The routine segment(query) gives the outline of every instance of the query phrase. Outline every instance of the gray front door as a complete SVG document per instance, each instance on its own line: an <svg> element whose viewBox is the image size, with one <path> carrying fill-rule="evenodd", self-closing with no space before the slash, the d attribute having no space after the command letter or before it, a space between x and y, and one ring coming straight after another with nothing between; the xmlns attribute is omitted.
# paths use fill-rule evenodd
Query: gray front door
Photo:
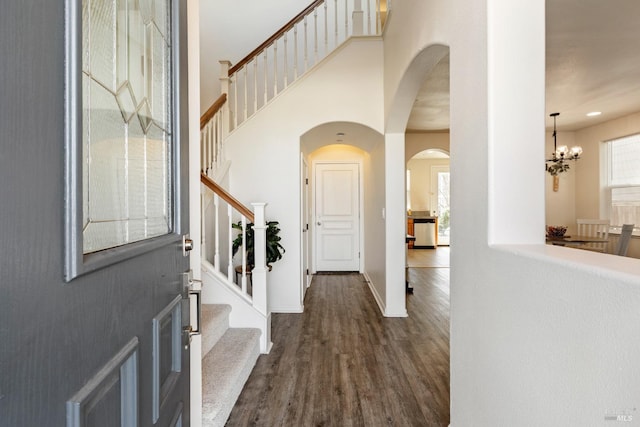
<svg viewBox="0 0 640 427"><path fill-rule="evenodd" d="M188 233L186 94L186 0L70 0L62 1L3 0L0 16L0 427L97 426L189 426L189 347L184 331L190 311L183 291L189 258L183 254L182 237Z"/></svg>

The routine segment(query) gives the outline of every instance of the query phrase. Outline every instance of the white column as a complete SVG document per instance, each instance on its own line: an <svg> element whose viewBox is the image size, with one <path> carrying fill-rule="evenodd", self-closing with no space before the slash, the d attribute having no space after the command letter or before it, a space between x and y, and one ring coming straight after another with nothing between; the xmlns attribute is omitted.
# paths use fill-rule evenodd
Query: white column
<svg viewBox="0 0 640 427"><path fill-rule="evenodd" d="M385 222L386 244L386 288L385 317L406 317L405 276L406 255L405 250L406 229L405 174L405 133L385 134Z"/></svg>
<svg viewBox="0 0 640 427"><path fill-rule="evenodd" d="M544 21L544 8L535 2L526 3L519 7L507 0L491 0L488 9L488 18L492 24L488 28L488 70L489 192L489 242L497 244L540 244L544 243L545 209L544 185L532 185L525 188L515 182L538 184L545 181L543 167L545 131L545 46L544 29L540 23ZM514 37L528 39L524 50L523 44L514 42ZM513 143L514 135L521 135L518 145ZM531 159L536 161L525 161L521 159Z"/></svg>
<svg viewBox="0 0 640 427"><path fill-rule="evenodd" d="M264 315L267 316L269 312L267 298L267 278L266 255L266 232L265 211L266 203L251 203L254 211L254 245L255 243L254 254L255 266L252 272L252 291L253 304L256 309Z"/></svg>

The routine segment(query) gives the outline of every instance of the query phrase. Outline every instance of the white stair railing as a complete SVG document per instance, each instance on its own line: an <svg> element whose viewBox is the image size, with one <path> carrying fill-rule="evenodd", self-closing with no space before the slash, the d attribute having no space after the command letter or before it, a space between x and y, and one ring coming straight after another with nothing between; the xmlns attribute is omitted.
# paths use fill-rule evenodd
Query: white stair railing
<svg viewBox="0 0 640 427"><path fill-rule="evenodd" d="M228 96L229 101L225 106L230 131L250 117L349 38L353 36L373 36L381 34L388 12L389 0L316 0L246 57L231 67L230 61L221 61L221 91Z"/></svg>
<svg viewBox="0 0 640 427"><path fill-rule="evenodd" d="M201 142L201 173L211 176L212 172L218 170L224 161L223 140L226 135L225 116L225 109L222 108L227 99L227 94L222 94L207 111L201 118L200 122Z"/></svg>
<svg viewBox="0 0 640 427"><path fill-rule="evenodd" d="M265 203L252 203L253 211L245 207L206 175L201 174L201 181L204 186L213 192L212 204L202 203L202 217L205 218L203 232L202 253L203 259L211 263L218 279L248 302L259 312L268 317L266 250L266 240ZM248 223L253 223L254 245L253 249L255 266L250 271L247 263L247 250L246 246L248 227ZM238 234L242 236L243 245L236 255L233 254L233 243ZM240 224L239 233L233 224Z"/></svg>

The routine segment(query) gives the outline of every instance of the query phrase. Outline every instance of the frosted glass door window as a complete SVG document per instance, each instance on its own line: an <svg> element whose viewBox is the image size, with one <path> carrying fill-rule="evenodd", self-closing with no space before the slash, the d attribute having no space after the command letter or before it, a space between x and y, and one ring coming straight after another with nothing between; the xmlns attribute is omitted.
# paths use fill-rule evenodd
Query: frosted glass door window
<svg viewBox="0 0 640 427"><path fill-rule="evenodd" d="M170 41L170 0L82 0L82 80L83 128L82 132L83 208L83 253L90 253L166 234L172 232L172 196L171 175L172 143Z"/></svg>

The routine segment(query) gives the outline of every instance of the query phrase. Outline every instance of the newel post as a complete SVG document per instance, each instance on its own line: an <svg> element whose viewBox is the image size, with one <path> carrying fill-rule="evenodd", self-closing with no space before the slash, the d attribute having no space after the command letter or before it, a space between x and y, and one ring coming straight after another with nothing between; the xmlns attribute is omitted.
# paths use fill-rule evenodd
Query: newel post
<svg viewBox="0 0 640 427"><path fill-rule="evenodd" d="M361 0L354 0L354 8L352 14L352 23L353 27L352 34L354 36L359 36L363 34L363 25L364 13L362 7Z"/></svg>
<svg viewBox="0 0 640 427"><path fill-rule="evenodd" d="M229 76L229 70L231 66L231 62L227 60L221 60L219 61L221 68L219 81L220 79L221 86L221 93L226 94L227 96L227 102L225 102L222 108L223 118L222 123L223 138L228 135L231 123L230 108L230 102L229 98L230 90L231 80Z"/></svg>
<svg viewBox="0 0 640 427"><path fill-rule="evenodd" d="M254 214L254 254L255 266L252 272L252 297L254 307L266 316L268 313L267 290L266 242L266 231L267 227L265 219L265 211L266 203L252 203Z"/></svg>

